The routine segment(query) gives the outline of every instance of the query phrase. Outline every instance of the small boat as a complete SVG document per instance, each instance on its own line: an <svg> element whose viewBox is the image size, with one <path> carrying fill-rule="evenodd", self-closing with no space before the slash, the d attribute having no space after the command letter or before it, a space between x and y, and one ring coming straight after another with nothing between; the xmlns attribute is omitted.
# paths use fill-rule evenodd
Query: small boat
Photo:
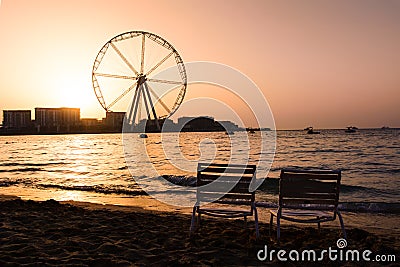
<svg viewBox="0 0 400 267"><path fill-rule="evenodd" d="M346 130L344 131L347 133L355 133L358 128L354 126L348 126Z"/></svg>
<svg viewBox="0 0 400 267"><path fill-rule="evenodd" d="M391 128L387 126L386 126L381 127L382 130L386 130Z"/></svg>
<svg viewBox="0 0 400 267"><path fill-rule="evenodd" d="M255 129L253 128L246 128L247 132L253 134L255 133Z"/></svg>
<svg viewBox="0 0 400 267"><path fill-rule="evenodd" d="M148 135L144 133L142 133L138 136L141 138L148 138Z"/></svg>
<svg viewBox="0 0 400 267"><path fill-rule="evenodd" d="M320 131L314 131L313 127L310 126L310 127L305 128L306 131L307 129L307 134L320 134Z"/></svg>

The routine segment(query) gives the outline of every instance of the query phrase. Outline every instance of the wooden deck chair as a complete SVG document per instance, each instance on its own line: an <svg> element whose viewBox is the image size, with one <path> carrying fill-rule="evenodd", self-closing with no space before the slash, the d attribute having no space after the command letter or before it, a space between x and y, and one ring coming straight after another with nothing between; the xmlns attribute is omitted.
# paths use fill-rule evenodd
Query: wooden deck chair
<svg viewBox="0 0 400 267"><path fill-rule="evenodd" d="M277 224L277 239L280 239L280 219L302 223L318 223L318 232L320 229L320 223L335 220L337 215L339 219L344 238L348 238L347 237L342 217L338 209L339 195L341 175L341 171L310 170L282 169L280 176L279 195L278 210L270 210L270 234L272 229L273 217L276 216Z"/></svg>
<svg viewBox="0 0 400 267"><path fill-rule="evenodd" d="M244 217L245 225L247 225L247 217L254 215L256 235L257 239L259 237L258 218L257 210L255 204L255 192L250 192L249 187L252 180L255 176L256 169L256 165L211 164L202 163L198 163L197 176L197 191L196 196L197 200L193 208L190 230L190 234L195 230L196 222L196 213L197 215L197 226L199 226L202 214L215 217L236 218ZM206 204L203 207L202 203ZM213 201L212 204L208 202Z"/></svg>

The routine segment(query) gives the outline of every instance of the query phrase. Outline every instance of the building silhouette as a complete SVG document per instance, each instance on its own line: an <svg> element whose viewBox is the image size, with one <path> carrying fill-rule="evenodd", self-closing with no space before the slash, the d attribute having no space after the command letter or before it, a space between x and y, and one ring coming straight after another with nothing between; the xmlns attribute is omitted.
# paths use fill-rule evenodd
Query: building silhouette
<svg viewBox="0 0 400 267"><path fill-rule="evenodd" d="M3 127L7 129L25 129L31 127L32 127L31 114L31 110L3 110Z"/></svg>
<svg viewBox="0 0 400 267"><path fill-rule="evenodd" d="M58 108L49 108L37 107L35 110L35 120L31 120L31 110L3 110L3 126L0 125L0 134L4 135L25 134L57 134L80 133L116 133L121 132L125 118L125 112L107 112L106 117L101 120L93 118L80 118L80 109L64 107ZM239 131L243 130L234 123L229 121L217 121L212 117L204 116L198 117L183 117L179 118L177 123L171 120L166 118L155 120L142 119L139 123L125 129L125 131L136 132L158 133L162 131L165 132L203 132L226 131Z"/></svg>
<svg viewBox="0 0 400 267"><path fill-rule="evenodd" d="M219 123L223 126L226 131L237 131L241 130L238 125L230 121L219 121Z"/></svg>
<svg viewBox="0 0 400 267"><path fill-rule="evenodd" d="M120 132L122 129L123 123L125 115L125 112L115 112L109 111L111 112L106 112L106 116L103 120L104 125L109 129L118 129Z"/></svg>
<svg viewBox="0 0 400 267"><path fill-rule="evenodd" d="M225 128L217 121L215 121L213 117L206 116L203 116L199 117L182 117L178 119L178 127L184 132L198 132L225 131Z"/></svg>
<svg viewBox="0 0 400 267"><path fill-rule="evenodd" d="M60 108L42 108L38 107L40 108L35 108L35 119L34 123L37 130L37 132L69 132L77 129L80 125L80 108L68 108L64 107Z"/></svg>

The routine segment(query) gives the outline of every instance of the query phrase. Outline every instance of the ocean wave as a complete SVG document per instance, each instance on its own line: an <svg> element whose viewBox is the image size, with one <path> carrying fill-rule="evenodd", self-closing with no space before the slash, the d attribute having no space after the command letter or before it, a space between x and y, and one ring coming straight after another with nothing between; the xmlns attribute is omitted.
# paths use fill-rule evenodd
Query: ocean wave
<svg viewBox="0 0 400 267"><path fill-rule="evenodd" d="M57 188L67 190L74 190L91 191L100 192L102 189L104 192L102 185L88 186L67 186L60 184L55 184L37 183L37 181L22 179L11 179L5 178L0 180L0 187L6 187L19 184L24 185L28 185L30 186L35 184L40 187L53 188ZM391 193L393 194L398 192L392 192L389 190L383 190L376 188L372 188L359 185L355 185L341 184L340 189L341 193L347 194L351 194L356 192L361 193L366 193L366 192L380 195L381 194ZM176 185L183 186L191 187L195 187L197 178L195 176L175 175L162 175L161 177L170 182ZM263 181L263 183L258 187L257 191L270 194L275 195L279 194L279 178L268 178ZM125 181L133 183L131 185L125 186L115 186L115 188L111 190L112 186L108 185L105 191L109 190L109 193L117 192L122 193L126 190L129 194L130 193L129 189L123 189L131 186L136 187L135 179L130 176L126 176ZM24 170L32 170L28 168Z"/></svg>
<svg viewBox="0 0 400 267"><path fill-rule="evenodd" d="M8 180L0 181L0 187L5 187L19 185L23 185L33 187L40 189L53 189L69 191L80 191L104 194L114 194L132 196L147 195L140 187L135 184L132 184L128 186L124 185L66 185L52 184L34 183L20 179ZM374 202L339 202L339 210L347 212L383 213L400 214L400 203ZM196 177L192 176L163 175L162 177L172 183L179 185L192 187L196 186ZM262 185L257 190L275 195L279 194L279 179L266 179ZM371 190L371 188L361 187L363 186L341 185L341 191ZM266 201L261 202L257 202L257 206L265 208L276 208L278 203Z"/></svg>
<svg viewBox="0 0 400 267"><path fill-rule="evenodd" d="M362 212L384 213L390 213L399 214L400 212L400 203L395 203L375 202L343 202L339 204L339 210L345 211Z"/></svg>
<svg viewBox="0 0 400 267"><path fill-rule="evenodd" d="M116 169L118 170L123 170L128 169L128 166L122 166L118 168Z"/></svg>
<svg viewBox="0 0 400 267"><path fill-rule="evenodd" d="M37 184L36 187L41 188L48 188L64 190L69 191L81 191L98 193L107 194L120 194L133 196L142 195L147 195L144 191L139 188L135 189L129 189L122 187L114 186L103 186L99 185L91 186L66 185L46 184Z"/></svg>
<svg viewBox="0 0 400 267"><path fill-rule="evenodd" d="M16 172L36 172L47 171L42 167L61 165L65 163L59 162L55 162L37 163L33 163L27 162L23 163L17 162L6 162L4 163L0 163L0 167L6 167L0 169L0 172L11 172L9 173ZM9 168L11 167L17 167L15 168Z"/></svg>
<svg viewBox="0 0 400 267"><path fill-rule="evenodd" d="M0 181L0 187L8 187L13 185L17 185L20 184L20 181Z"/></svg>
<svg viewBox="0 0 400 267"><path fill-rule="evenodd" d="M27 167L25 168L8 169L0 169L0 172L36 172L43 171L43 169L42 168L32 167Z"/></svg>
<svg viewBox="0 0 400 267"><path fill-rule="evenodd" d="M11 162L8 162L4 163L0 163L0 166L11 167L17 166L30 167L32 166L37 167L45 166L56 165L65 164L62 162L56 162L38 163L25 163Z"/></svg>
<svg viewBox="0 0 400 267"><path fill-rule="evenodd" d="M343 193L350 193L361 192L363 193L368 192L374 194L385 194L396 193L389 190L383 190L376 188L364 187L366 186L355 185L341 184L340 187L340 191ZM257 189L266 193L279 194L279 178L267 178L269 179L265 179L261 186Z"/></svg>
<svg viewBox="0 0 400 267"><path fill-rule="evenodd" d="M195 187L197 178L193 176L187 176L181 175L183 176L169 175L163 175L162 177L168 181L174 184L182 186L186 186ZM275 195L279 194L279 178L269 178L264 180L264 181L257 190ZM358 191L376 191L377 193L381 193L381 190L373 188L371 188L355 185L350 185L342 184L340 187L342 193L350 193Z"/></svg>
<svg viewBox="0 0 400 267"><path fill-rule="evenodd" d="M192 187L196 186L196 182L197 178L193 176L187 176L181 175L183 176L171 175L163 175L162 177L166 180L176 185L184 186L188 186Z"/></svg>

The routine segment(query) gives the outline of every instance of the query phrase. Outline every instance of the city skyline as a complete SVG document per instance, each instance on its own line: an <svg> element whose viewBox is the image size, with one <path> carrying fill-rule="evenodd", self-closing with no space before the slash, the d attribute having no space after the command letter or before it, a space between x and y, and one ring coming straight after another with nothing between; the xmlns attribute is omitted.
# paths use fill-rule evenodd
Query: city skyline
<svg viewBox="0 0 400 267"><path fill-rule="evenodd" d="M59 110L63 109L70 110L78 110L79 115L80 113L80 108L74 107L37 107L33 108L34 111L39 110ZM30 116L31 115L30 119L33 121L36 121L35 112L32 112L32 109L28 109L24 108L26 109L12 109L2 110L3 114L5 112L25 112L29 111ZM85 117L79 116L80 120L85 119L95 119L101 121L101 120L106 118L107 113L126 113L123 111L110 111L105 113L105 115L100 118L89 117ZM189 118L208 117L214 119L214 117L206 114L202 114L204 115L196 116L187 116L171 119L170 120L175 122L182 118ZM146 120L148 119L144 119L142 120Z"/></svg>
<svg viewBox="0 0 400 267"><path fill-rule="evenodd" d="M116 35L130 30L144 30L158 34L173 44L185 62L200 61L214 61L231 66L241 71L257 84L268 101L274 116L277 129L301 129L312 124L316 128L342 128L352 124L361 128L400 127L398 119L400 92L399 68L400 64L400 54L396 52L400 46L400 20L399 16L400 4L396 1L360 1L330 2L308 1L297 2L243 1L219 2L207 1L199 3L195 1L149 1L145 2L127 1L44 1L3 0L0 7L0 39L2 43L0 71L0 110L19 109L36 104L40 106L68 106L81 108L83 117L101 118L103 111L94 94L91 83L91 69L97 53L104 43ZM185 101L198 97L211 95L217 99L224 99L225 95L211 86L201 85L188 85ZM184 110L178 110L177 116L195 116L206 113L200 104ZM219 120L232 120L223 110L215 109L215 114L208 114ZM252 119L244 110L242 115L247 125L255 125ZM138 6L150 12L133 12Z"/></svg>
<svg viewBox="0 0 400 267"><path fill-rule="evenodd" d="M209 118L214 120L218 122L226 122L235 124L238 128L245 129L265 129L272 130L268 127L260 127L254 128L250 125L240 125L236 124L236 122L228 120L221 120L214 117L208 114L204 113L205 114L194 116L184 116L178 117L174 116L173 118L166 118L174 123L179 124L180 119L186 119L184 120L199 118ZM31 109L8 109L6 110L2 110L2 119L0 125L0 127L3 126L4 118L3 116L4 112L25 112L29 111L30 118L31 122L35 122L36 119L35 114ZM117 114L126 113L123 111L110 111L105 113L105 115L100 118L89 117L85 117L79 116L79 121L92 120L96 120L99 122L103 122L107 117L107 113L113 113ZM35 107L33 110L40 109L47 109L51 110L64 109L75 109L79 110L80 115L80 108L72 107ZM384 125L385 126L371 127L366 127L363 129L377 129L381 128L384 129L388 129L392 128L397 129L400 127L391 127ZM339 129L354 128L358 129L358 127L352 126L344 126L346 127L334 128L317 128L320 129L334 129L332 130ZM291 129L275 129L278 130L308 130L308 128L315 128L310 126L305 128ZM141 123L148 120L149 119L142 119Z"/></svg>
<svg viewBox="0 0 400 267"><path fill-rule="evenodd" d="M66 107L54 108L50 108L36 107L34 113L29 110L3 110L3 123L0 127L0 135L20 135L43 134L82 134L89 133L93 134L106 133L120 133L122 130L124 133L133 132L145 133L170 132L206 132L223 131L230 132L247 130L243 127L240 127L232 121L218 121L209 116L189 117L178 117L176 122L166 118L157 120L151 119L141 119L136 125L126 124L128 120L125 112L116 112L108 111L105 117L100 120L93 118L81 118L79 108L70 108ZM267 129L257 129L261 131ZM32 114L35 114L33 119Z"/></svg>

